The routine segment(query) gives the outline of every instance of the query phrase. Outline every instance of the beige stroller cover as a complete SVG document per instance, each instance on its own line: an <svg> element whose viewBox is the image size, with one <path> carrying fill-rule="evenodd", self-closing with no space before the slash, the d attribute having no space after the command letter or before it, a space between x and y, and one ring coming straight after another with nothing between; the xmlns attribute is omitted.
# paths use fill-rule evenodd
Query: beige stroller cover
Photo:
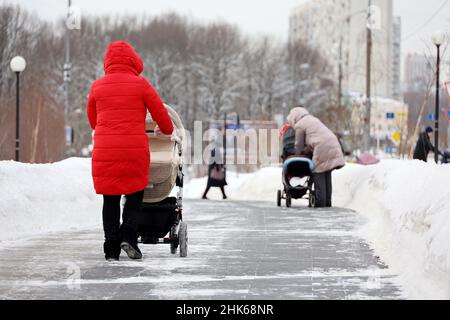
<svg viewBox="0 0 450 320"><path fill-rule="evenodd" d="M170 195L175 186L178 173L182 164L182 152L184 151L185 135L184 127L180 118L172 107L165 105L174 125L174 132L173 136L159 135L155 135L155 131L156 123L148 116L146 123L151 155L150 170L150 180L144 194L144 202L149 204L161 202Z"/></svg>

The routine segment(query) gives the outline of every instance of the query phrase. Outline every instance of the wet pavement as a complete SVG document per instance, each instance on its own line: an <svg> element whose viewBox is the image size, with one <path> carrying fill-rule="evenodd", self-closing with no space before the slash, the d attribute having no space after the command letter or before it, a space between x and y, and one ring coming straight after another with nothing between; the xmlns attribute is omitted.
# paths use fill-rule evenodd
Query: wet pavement
<svg viewBox="0 0 450 320"><path fill-rule="evenodd" d="M169 245L149 246L140 246L146 258L142 261L131 261L122 253L121 262L107 263L103 257L102 230L53 234L24 241L7 243L0 251L0 299L239 299L265 299L286 300L311 299L402 299L402 292L395 282L396 278L358 234L358 229L364 222L362 217L351 211L343 209L310 210L299 203L293 209L277 208L273 203L251 202L185 201L185 219L189 226L189 254L187 258L170 255Z"/></svg>

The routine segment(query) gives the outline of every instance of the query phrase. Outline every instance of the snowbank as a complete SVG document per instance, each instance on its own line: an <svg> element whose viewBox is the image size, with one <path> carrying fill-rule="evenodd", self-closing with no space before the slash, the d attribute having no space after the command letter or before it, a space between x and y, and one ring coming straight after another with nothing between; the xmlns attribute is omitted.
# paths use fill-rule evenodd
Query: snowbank
<svg viewBox="0 0 450 320"><path fill-rule="evenodd" d="M361 231L362 235L371 242L375 250L392 269L399 274L409 297L416 299L450 299L450 166L442 166L415 161L384 160L376 166L366 167L351 164L341 171L337 171L334 178L336 204L356 210L368 218L369 223Z"/></svg>
<svg viewBox="0 0 450 320"><path fill-rule="evenodd" d="M74 229L85 229L93 227L101 228L101 213L102 199L94 193L90 167L90 159L73 158L58 163L50 164L24 164L11 161L0 161L0 240L17 239L49 232L53 232Z"/></svg>
<svg viewBox="0 0 450 320"><path fill-rule="evenodd" d="M268 167L252 174L241 174L233 172L227 172L227 181L228 185L226 189L227 196L233 200L242 201L246 200L257 201L276 201L276 190L282 187L281 182L281 169L279 168ZM207 177L203 178L190 180L184 189L184 197L192 199L200 199L202 196L205 190L207 182ZM208 194L209 199L219 200L223 198L219 188L212 188Z"/></svg>
<svg viewBox="0 0 450 320"><path fill-rule="evenodd" d="M407 291L406 294L413 299L450 299L450 166L440 166L415 161L383 160L379 165L367 167L349 164L344 169L334 172L334 205L354 209L366 217L368 222L361 231L361 235L372 244L376 252L394 271L400 275L399 279ZM241 200L270 201L275 205L276 190L281 188L281 168L265 168L252 175L242 175L237 179L235 174L229 175L227 191L231 200ZM189 198L200 198L206 184L206 178L191 181L186 188ZM220 191L212 189L209 198L220 199Z"/></svg>

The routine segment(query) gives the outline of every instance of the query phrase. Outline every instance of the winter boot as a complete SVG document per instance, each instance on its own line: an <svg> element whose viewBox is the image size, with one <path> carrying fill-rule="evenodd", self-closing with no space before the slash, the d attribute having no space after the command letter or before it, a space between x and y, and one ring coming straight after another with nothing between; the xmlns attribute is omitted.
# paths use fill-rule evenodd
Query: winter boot
<svg viewBox="0 0 450 320"><path fill-rule="evenodd" d="M137 237L134 233L128 230L127 231L123 230L122 229L123 239L120 245L121 249L127 254L129 258L135 260L139 260L143 258L142 254L139 248L138 249Z"/></svg>
<svg viewBox="0 0 450 320"><path fill-rule="evenodd" d="M137 260L141 260L143 257L141 252L137 245L137 241L136 244L132 244L129 242L124 241L121 245L122 250L124 250L127 254L130 259Z"/></svg>
<svg viewBox="0 0 450 320"><path fill-rule="evenodd" d="M104 243L104 247L105 259L110 262L115 261L119 261L121 250L120 242L118 241L107 241Z"/></svg>

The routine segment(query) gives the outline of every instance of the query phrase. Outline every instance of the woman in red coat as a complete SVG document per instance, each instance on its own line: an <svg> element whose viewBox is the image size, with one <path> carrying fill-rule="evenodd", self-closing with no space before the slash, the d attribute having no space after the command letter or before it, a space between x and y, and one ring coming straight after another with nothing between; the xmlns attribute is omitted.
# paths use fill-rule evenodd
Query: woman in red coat
<svg viewBox="0 0 450 320"><path fill-rule="evenodd" d="M118 260L122 248L131 259L141 259L142 255L137 245L137 219L141 209L144 191L149 181L150 157L149 146L145 121L148 110L162 133L169 135L173 133L173 125L167 111L157 93L145 78L140 76L144 69L143 62L130 44L119 40L109 45L104 61L105 76L93 83L89 96L87 112L90 125L95 132L92 162L92 172L96 193L104 196L103 217L103 224L105 235L104 251L107 260ZM123 222L120 226L120 202L122 194L126 196L126 202L123 213Z"/></svg>

